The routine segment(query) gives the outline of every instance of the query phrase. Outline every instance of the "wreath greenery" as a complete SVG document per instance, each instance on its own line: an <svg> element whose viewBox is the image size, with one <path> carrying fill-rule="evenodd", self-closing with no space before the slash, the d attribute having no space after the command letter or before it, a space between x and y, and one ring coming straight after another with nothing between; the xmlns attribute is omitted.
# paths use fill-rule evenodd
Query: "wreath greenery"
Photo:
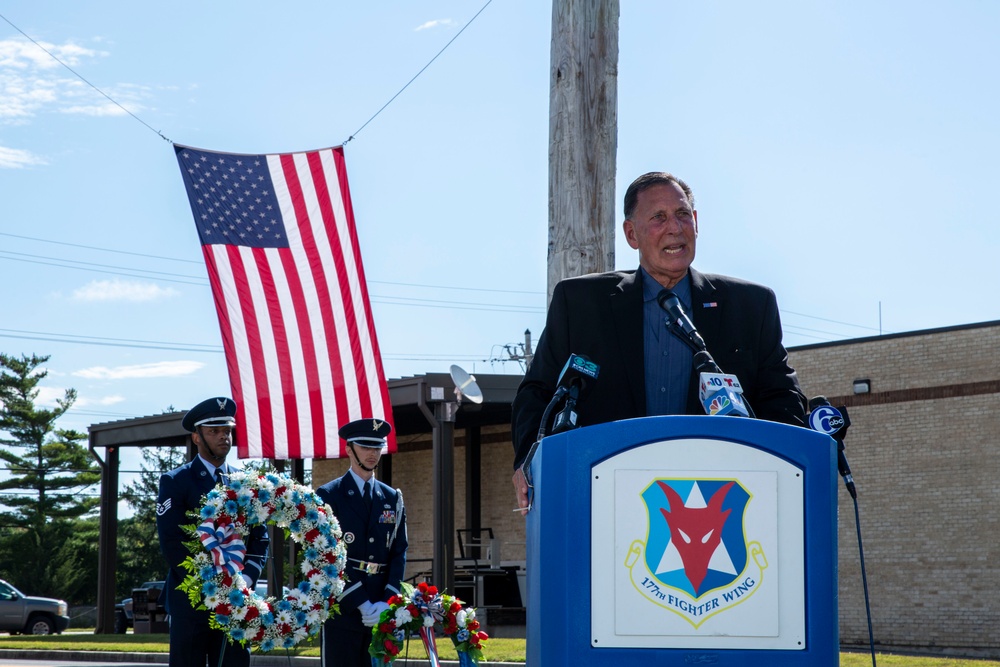
<svg viewBox="0 0 1000 667"><path fill-rule="evenodd" d="M420 634L429 652L434 630L439 629L451 639L459 657L460 665L474 665L483 659L482 645L489 638L487 633L481 630L474 608L464 606L461 600L453 596L440 593L436 587L422 582L416 587L403 583L403 595L391 597L388 601L389 609L382 612L379 621L373 629L373 637L368 651L377 663L388 664L393 663L402 649L403 642L409 634Z"/></svg>
<svg viewBox="0 0 1000 667"><path fill-rule="evenodd" d="M339 524L330 507L321 501L312 489L267 466L230 473L228 485L218 485L204 496L201 508L187 513L195 523L183 527L193 538L185 543L191 554L182 564L189 573L179 588L186 592L194 608L210 610L210 627L222 630L233 640L263 653L277 648L289 648L318 633L327 618L338 611L336 600L343 590L346 553ZM248 587L242 574L246 552L245 541L253 527L276 525L302 547L299 551L299 570L304 578L281 598L261 596Z"/></svg>

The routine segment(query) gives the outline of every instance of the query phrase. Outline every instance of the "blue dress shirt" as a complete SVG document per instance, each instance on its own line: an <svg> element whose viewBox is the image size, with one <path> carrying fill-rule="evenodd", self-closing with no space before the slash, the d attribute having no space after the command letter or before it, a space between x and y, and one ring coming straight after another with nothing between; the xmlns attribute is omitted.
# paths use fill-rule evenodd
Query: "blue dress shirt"
<svg viewBox="0 0 1000 667"><path fill-rule="evenodd" d="M677 414L685 414L692 367L693 351L667 328L667 315L657 302L657 297L663 288L640 267L638 271L642 282L643 296L644 363L647 416ZM679 298L687 313L691 314L691 287L689 274L670 290Z"/></svg>

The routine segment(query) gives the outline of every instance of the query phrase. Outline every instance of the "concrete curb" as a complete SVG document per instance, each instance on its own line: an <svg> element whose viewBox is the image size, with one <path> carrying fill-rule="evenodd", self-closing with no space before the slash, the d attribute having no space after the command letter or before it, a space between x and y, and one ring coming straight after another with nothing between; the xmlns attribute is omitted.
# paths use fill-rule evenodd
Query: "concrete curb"
<svg viewBox="0 0 1000 667"><path fill-rule="evenodd" d="M120 652L61 650L38 650L0 649L0 659L92 663L90 662L124 663L168 664L168 653ZM319 667L321 660L317 657L292 657L275 655L251 655L250 667ZM525 667L524 663L483 662L490 667ZM458 661L440 661L441 667L458 667ZM412 659L408 661L412 666L425 664L426 660L416 660ZM400 661L398 664L405 665L407 661Z"/></svg>

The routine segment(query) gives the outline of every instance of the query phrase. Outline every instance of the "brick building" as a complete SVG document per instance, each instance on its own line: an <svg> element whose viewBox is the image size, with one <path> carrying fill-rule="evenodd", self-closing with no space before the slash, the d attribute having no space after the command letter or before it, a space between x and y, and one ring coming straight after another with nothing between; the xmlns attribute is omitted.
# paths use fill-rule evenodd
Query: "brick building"
<svg viewBox="0 0 1000 667"><path fill-rule="evenodd" d="M1000 579L1000 463L995 452L1000 423L997 407L1000 396L1000 322L993 322L799 347L789 351L806 396L826 395L834 405L848 405L852 424L846 438L846 451L859 491L859 503L876 641L881 645L1000 657L1000 606L995 595ZM840 631L842 644L867 644L868 637L853 507L847 492L840 493L839 548ZM854 380L869 380L870 393L854 394Z"/></svg>
<svg viewBox="0 0 1000 667"><path fill-rule="evenodd" d="M788 352L807 396L826 395L835 406L847 405L853 423L846 437L847 454L857 483L875 636L878 647L1000 657L1000 609L995 592L1000 584L1000 468L993 443L1000 428L997 406L1000 388L1000 321L797 347ZM515 511L511 481L513 454L508 426L500 409L484 424L463 428L461 414L454 433L455 528L477 526L493 528L503 562L525 560L524 520ZM391 457L391 483L404 490L409 520L411 575L429 569L433 551L432 437L426 424L398 415L399 451ZM840 632L843 645L867 646L868 637L853 505L847 492L840 489L839 558ZM314 462L315 486L346 471L346 460ZM469 480L465 454L473 441L479 465ZM450 392L447 375L425 377ZM868 393L855 393L855 380L867 380ZM478 521L468 515L478 507ZM400 404L394 394L394 413Z"/></svg>

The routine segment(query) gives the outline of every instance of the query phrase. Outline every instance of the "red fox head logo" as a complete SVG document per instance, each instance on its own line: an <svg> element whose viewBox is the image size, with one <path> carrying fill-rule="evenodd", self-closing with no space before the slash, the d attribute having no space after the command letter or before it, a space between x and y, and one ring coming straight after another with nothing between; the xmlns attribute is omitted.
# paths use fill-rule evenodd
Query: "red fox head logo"
<svg viewBox="0 0 1000 667"><path fill-rule="evenodd" d="M720 543L722 528L731 510L722 511L722 504L729 490L736 483L731 481L716 491L705 508L688 508L675 490L663 481L658 481L659 485L666 495L670 509L660 509L668 525L672 542L678 551L684 566L685 573L697 594L706 575L711 557Z"/></svg>

